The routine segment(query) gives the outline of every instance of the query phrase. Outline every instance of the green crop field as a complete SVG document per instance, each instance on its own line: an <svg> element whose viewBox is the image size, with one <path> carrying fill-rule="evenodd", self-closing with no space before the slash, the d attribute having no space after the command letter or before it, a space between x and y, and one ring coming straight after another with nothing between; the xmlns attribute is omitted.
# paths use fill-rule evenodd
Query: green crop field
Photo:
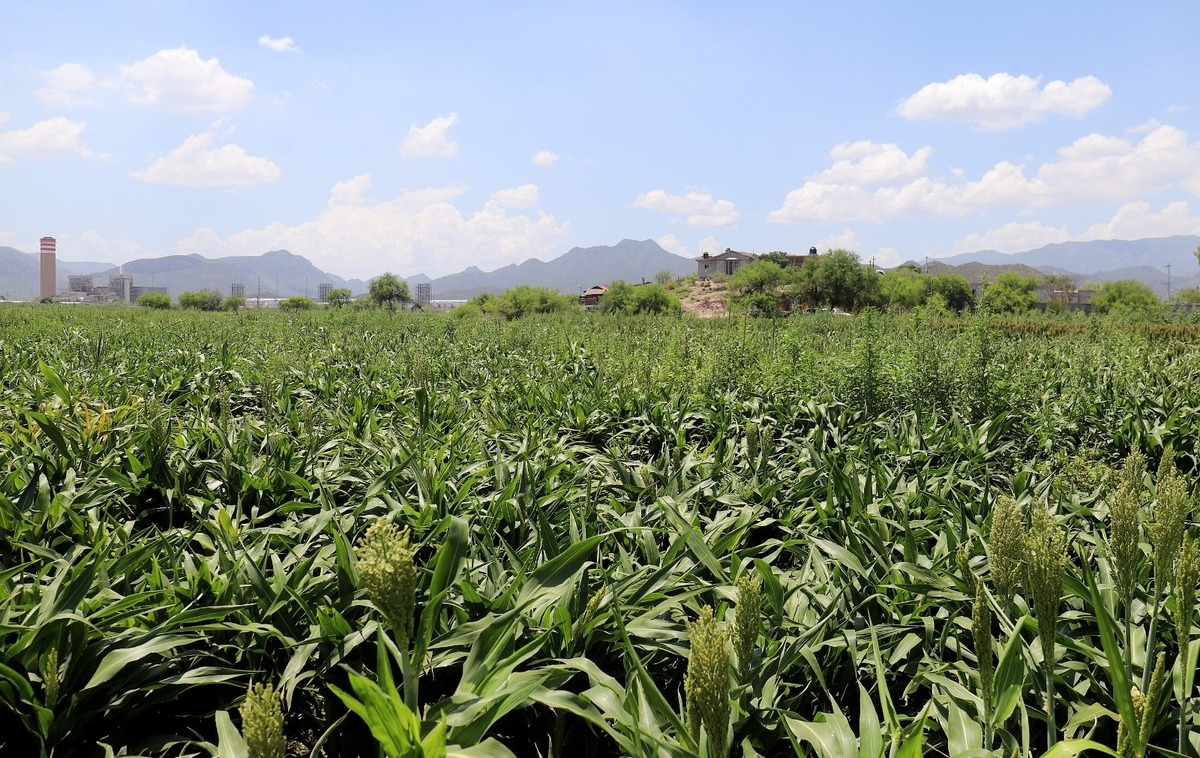
<svg viewBox="0 0 1200 758"><path fill-rule="evenodd" d="M1200 328L1187 324L815 316L778 320L713 320L566 315L513 321L379 312L223 313L15 306L0 308L0 751L13 756L195 755L466 756L947 756L1200 755L1200 712L1195 695L1197 538L1193 505L1200 434Z"/></svg>

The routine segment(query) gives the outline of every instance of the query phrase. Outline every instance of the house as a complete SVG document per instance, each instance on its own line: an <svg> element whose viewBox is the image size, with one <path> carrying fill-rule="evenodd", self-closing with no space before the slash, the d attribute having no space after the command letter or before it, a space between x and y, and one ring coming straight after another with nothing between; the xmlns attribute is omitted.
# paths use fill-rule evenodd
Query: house
<svg viewBox="0 0 1200 758"><path fill-rule="evenodd" d="M598 306L600 298L609 290L608 285L594 285L583 292L579 298L580 304L590 309Z"/></svg>
<svg viewBox="0 0 1200 758"><path fill-rule="evenodd" d="M721 254L704 253L701 257L695 259L698 265L697 274L699 280L706 280L715 275L732 276L739 266L745 263L757 260L760 256L750 253L739 252L728 248ZM811 247L807 255L787 255L788 267L795 268L802 268L806 263L816 260L818 256L816 247Z"/></svg>
<svg viewBox="0 0 1200 758"><path fill-rule="evenodd" d="M732 276L740 265L755 260L758 256L748 253L738 252L728 248L722 254L711 254L706 252L700 257L696 259L698 265L697 274L699 280L706 280L715 275Z"/></svg>

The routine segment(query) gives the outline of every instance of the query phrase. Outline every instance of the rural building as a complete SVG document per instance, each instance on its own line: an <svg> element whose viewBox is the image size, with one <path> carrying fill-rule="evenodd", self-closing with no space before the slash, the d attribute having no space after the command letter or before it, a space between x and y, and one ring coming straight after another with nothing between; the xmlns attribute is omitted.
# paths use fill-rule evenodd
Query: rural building
<svg viewBox="0 0 1200 758"><path fill-rule="evenodd" d="M608 291L608 285L594 285L583 292L579 299L580 304L588 308L593 308L598 307L600 298Z"/></svg>
<svg viewBox="0 0 1200 758"><path fill-rule="evenodd" d="M697 278L705 281L715 275L732 276L742 264L757 260L760 256L754 254L735 251L727 247L724 253L718 254L703 253L700 257L695 259L697 263ZM816 247L811 247L807 255L788 255L788 266L792 268L800 268L810 261L816 260L818 256Z"/></svg>

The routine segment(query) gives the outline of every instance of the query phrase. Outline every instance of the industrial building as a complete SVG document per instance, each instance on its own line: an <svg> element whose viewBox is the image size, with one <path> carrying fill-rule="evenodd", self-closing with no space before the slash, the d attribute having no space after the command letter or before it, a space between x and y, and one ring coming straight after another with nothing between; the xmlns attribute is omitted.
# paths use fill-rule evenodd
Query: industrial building
<svg viewBox="0 0 1200 758"><path fill-rule="evenodd" d="M40 298L53 298L56 293L56 239L52 237L42 237L40 241Z"/></svg>

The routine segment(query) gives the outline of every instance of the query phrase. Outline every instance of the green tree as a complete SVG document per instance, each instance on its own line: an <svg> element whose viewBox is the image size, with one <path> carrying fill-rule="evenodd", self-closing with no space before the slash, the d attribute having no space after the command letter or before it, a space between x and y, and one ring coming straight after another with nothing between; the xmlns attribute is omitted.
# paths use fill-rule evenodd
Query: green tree
<svg viewBox="0 0 1200 758"><path fill-rule="evenodd" d="M240 296L230 295L223 300L221 307L222 310L236 312L245 306L246 302L245 298Z"/></svg>
<svg viewBox="0 0 1200 758"><path fill-rule="evenodd" d="M780 251L772 251L759 257L758 261L765 261L774 263L783 269L787 269L790 264L790 257L786 252Z"/></svg>
<svg viewBox="0 0 1200 758"><path fill-rule="evenodd" d="M901 311L910 310L919 306L924 302L929 288L929 278L921 274L916 274L906 269L897 269L881 275L879 279L881 304L888 308Z"/></svg>
<svg viewBox="0 0 1200 758"><path fill-rule="evenodd" d="M931 288L934 294L940 295L948 309L956 311L962 311L971 307L974 297L970 283L965 276L948 273L942 273L932 277Z"/></svg>
<svg viewBox="0 0 1200 758"><path fill-rule="evenodd" d="M634 286L622 280L617 280L610 283L608 290L599 298L599 310L604 313L621 313L628 312L630 302L633 297Z"/></svg>
<svg viewBox="0 0 1200 758"><path fill-rule="evenodd" d="M634 292L629 305L630 312L640 314L680 314L682 310L680 301L663 286L656 284L644 284L633 288Z"/></svg>
<svg viewBox="0 0 1200 758"><path fill-rule="evenodd" d="M172 308L172 301L170 297L163 293L152 292L141 295L136 302L137 306L153 309L166 310Z"/></svg>
<svg viewBox="0 0 1200 758"><path fill-rule="evenodd" d="M853 310L875 301L879 297L880 277L872 268L863 266L854 252L839 249L831 251L804 265L800 270L796 295L815 306L827 306Z"/></svg>
<svg viewBox="0 0 1200 758"><path fill-rule="evenodd" d="M1093 310L1099 313L1127 317L1144 317L1158 310L1161 304L1157 295L1149 286L1132 279L1104 282L1096 290L1091 300Z"/></svg>
<svg viewBox="0 0 1200 758"><path fill-rule="evenodd" d="M549 313L568 310L577 304L577 298L569 295L562 295L553 289L523 285L505 292L488 301L485 311L497 313L511 320L534 314Z"/></svg>
<svg viewBox="0 0 1200 758"><path fill-rule="evenodd" d="M1185 288L1173 294L1173 302L1187 304L1195 304L1200 303L1200 288Z"/></svg>
<svg viewBox="0 0 1200 758"><path fill-rule="evenodd" d="M311 298L301 295L295 295L282 300L279 304L279 308L284 311L293 311L310 310L316 308L316 303Z"/></svg>
<svg viewBox="0 0 1200 758"><path fill-rule="evenodd" d="M1037 277L1024 275L1009 270L1000 274L982 293L981 302L987 309L1001 313L1023 313L1032 309L1037 301L1036 290L1039 282Z"/></svg>
<svg viewBox="0 0 1200 758"><path fill-rule="evenodd" d="M221 309L223 299L219 291L213 290L184 291L179 297L180 308L206 311L217 311Z"/></svg>
<svg viewBox="0 0 1200 758"><path fill-rule="evenodd" d="M369 283L369 295L371 299L377 306L394 309L396 305L408 302L411 298L407 283L390 272L386 272Z"/></svg>
<svg viewBox="0 0 1200 758"><path fill-rule="evenodd" d="M351 301L353 294L349 288L334 288L329 291L327 295L327 302L331 307L338 308L344 307Z"/></svg>
<svg viewBox="0 0 1200 758"><path fill-rule="evenodd" d="M787 271L773 261L760 259L738 267L729 282L729 289L733 306L738 309L753 313L762 313L774 315L779 313L783 294L780 289L788 280Z"/></svg>

